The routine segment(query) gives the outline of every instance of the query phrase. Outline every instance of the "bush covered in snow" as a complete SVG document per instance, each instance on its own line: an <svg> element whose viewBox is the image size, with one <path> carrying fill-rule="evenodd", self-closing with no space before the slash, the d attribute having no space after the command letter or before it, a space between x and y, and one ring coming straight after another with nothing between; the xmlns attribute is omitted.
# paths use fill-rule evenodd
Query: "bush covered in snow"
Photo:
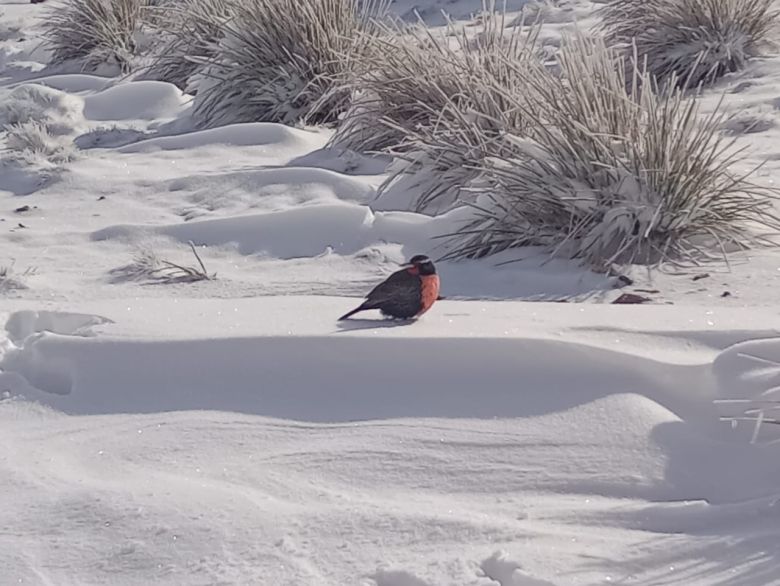
<svg viewBox="0 0 780 586"><path fill-rule="evenodd" d="M659 92L649 73L636 70L627 78L625 62L600 41L577 38L564 43L558 58L559 74L536 68L528 80L536 107L527 137L512 139L516 146L484 161L479 168L487 185L475 207L475 219L459 233L452 235L452 257L479 257L522 245L544 245L568 257L581 258L601 269L615 262L654 264L664 261L698 261L734 245L742 246L754 241L745 226L754 223L777 231L780 221L772 212L772 192L754 185L729 170L740 156L719 132L725 116L717 113L701 118L696 100L687 100L680 89ZM527 106L518 99L516 106L522 110Z"/></svg>
<svg viewBox="0 0 780 586"><path fill-rule="evenodd" d="M191 78L205 62L213 59L226 22L233 16L235 3L223 0L169 0L152 11L155 32L159 36L155 50L156 55L152 63L145 73L144 77L173 83L183 90L192 89L187 85Z"/></svg>
<svg viewBox="0 0 780 586"><path fill-rule="evenodd" d="M379 189L380 195L394 189L410 190L416 194L415 206L418 211L449 206L458 200L475 176L474 164L500 146L500 136L507 131L523 133L525 113L507 100L504 94L523 95L523 68L541 64L536 45L538 27L508 26L502 13L486 12L482 19L485 28L479 34L470 36L451 23L439 33L421 26L411 27L396 24L386 28L387 34L373 38L368 58L362 63L354 82L354 101L330 144L335 146L365 152L380 152L394 155L396 159L389 178Z"/></svg>
<svg viewBox="0 0 780 586"><path fill-rule="evenodd" d="M57 3L47 10L42 21L45 41L52 53L51 63L56 64L75 62L85 71L97 71L106 66L118 67L122 72L127 72L131 67L132 59L136 51L136 35L147 0L70 0L66 2Z"/></svg>
<svg viewBox="0 0 780 586"><path fill-rule="evenodd" d="M695 87L702 83L709 83L725 74L742 69L749 58L757 55L776 22L778 12L773 6L773 0L610 0L600 11L602 19L601 29L610 45L621 45L630 53L635 52L641 63L645 62L648 71L658 80L667 81L673 74L678 83L686 87Z"/></svg>
<svg viewBox="0 0 780 586"><path fill-rule="evenodd" d="M372 20L384 13L386 3L382 0L242 0L234 3L235 17L224 26L224 33L213 58L202 68L193 115L199 127L212 127L241 122L260 121L293 124L303 122L319 124L335 122L348 104L348 91L339 85L345 70L361 57L366 45L365 38L378 31Z"/></svg>

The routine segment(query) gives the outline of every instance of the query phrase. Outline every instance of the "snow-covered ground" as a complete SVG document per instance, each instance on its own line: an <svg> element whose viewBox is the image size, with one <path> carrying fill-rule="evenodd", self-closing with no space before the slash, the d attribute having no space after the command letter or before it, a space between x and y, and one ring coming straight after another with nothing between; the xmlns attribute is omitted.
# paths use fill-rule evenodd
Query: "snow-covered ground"
<svg viewBox="0 0 780 586"><path fill-rule="evenodd" d="M412 325L381 321L375 316L336 322L375 283L415 253L440 254L440 235L458 227L462 210L433 217L403 211L403 202L374 201L384 164L323 151L329 131L257 123L194 132L189 120L190 98L170 84L51 73L35 27L42 6L0 0L0 122L45 122L56 131L52 156L20 159L3 137L0 192L0 585L164 585L561 586L612 584L655 586L762 586L780 583L780 428L719 418L743 413L746 399L771 405L780 388L780 251L768 249L733 254L730 267L712 265L683 274L632 272L632 287L531 249L473 262L439 263L445 299ZM767 57L724 82L725 106L746 123L731 127L749 149L744 168L764 162L758 181L780 180L780 59ZM196 265L189 243L194 242L212 280L136 279L141 258ZM545 34L554 39L576 20L587 26L594 4L573 0L552 8ZM401 13L416 8L435 25L440 7L464 18L476 3L398 2ZM655 303L641 306L608 303L626 291L648 296Z"/></svg>

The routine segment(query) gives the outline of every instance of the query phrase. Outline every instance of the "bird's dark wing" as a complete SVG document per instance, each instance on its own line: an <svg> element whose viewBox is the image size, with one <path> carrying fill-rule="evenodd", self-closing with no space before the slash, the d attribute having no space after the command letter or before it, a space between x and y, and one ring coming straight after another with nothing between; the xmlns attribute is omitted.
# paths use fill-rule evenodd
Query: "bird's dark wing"
<svg viewBox="0 0 780 586"><path fill-rule="evenodd" d="M378 285L366 296L367 302L373 306L378 307L389 301L408 301L411 303L419 302L421 291L421 281L419 276L411 274L405 268L392 274L384 281Z"/></svg>

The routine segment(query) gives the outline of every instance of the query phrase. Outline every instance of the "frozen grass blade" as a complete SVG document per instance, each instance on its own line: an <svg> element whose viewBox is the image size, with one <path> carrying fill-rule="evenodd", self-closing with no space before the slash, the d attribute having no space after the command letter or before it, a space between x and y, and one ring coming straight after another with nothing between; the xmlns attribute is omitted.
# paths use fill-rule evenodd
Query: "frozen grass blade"
<svg viewBox="0 0 780 586"><path fill-rule="evenodd" d="M200 68L203 62L214 58L225 26L235 14L235 3L223 0L172 0L154 9L154 29L159 38L155 51L156 57L144 73L144 77L173 83L183 90L190 90L189 82Z"/></svg>
<svg viewBox="0 0 780 586"><path fill-rule="evenodd" d="M409 190L417 195L413 206L416 211L440 211L470 197L467 191L478 181L479 165L488 154L505 148L503 137L507 132L522 134L525 123L521 109L508 101L502 93L488 90L499 84L516 97L524 95L522 77L516 72L524 67L541 66L536 43L540 26L507 26L504 12L495 12L493 3L484 5L483 28L478 35L468 35L464 29L450 21L443 31L434 32L419 23L415 26L393 23L384 27L384 35L372 37L367 58L358 69L354 83L353 102L332 141L331 146L364 152L391 154L396 158L388 179L379 189L380 197L395 189Z"/></svg>
<svg viewBox="0 0 780 586"><path fill-rule="evenodd" d="M46 12L46 16L42 19L44 40L52 51L52 64L62 64L72 62L80 63L83 71L95 71L107 65L113 65L126 73L131 69L132 61L136 51L135 35L141 22L142 11L147 4L146 0L71 0L54 4Z"/></svg>
<svg viewBox="0 0 780 586"><path fill-rule="evenodd" d="M702 118L697 102L676 89L660 91L648 72L626 66L626 61L600 41L576 38L565 41L558 59L560 75L540 69L526 70L534 108L519 100L516 104L533 126L522 140L534 149L533 156L501 155L488 158L480 176L490 185L475 208L475 219L461 231L449 236L453 245L449 257L479 257L522 245L543 245L564 256L583 259L594 268L605 269L615 264L695 263L725 257L728 250L769 242L750 230L754 228L778 234L780 222L772 205L777 193L749 182L750 174L736 175L731 170L743 160L739 150L719 132L726 115L717 112ZM509 100L513 96L496 86Z"/></svg>
<svg viewBox="0 0 780 586"><path fill-rule="evenodd" d="M599 10L602 21L599 27L609 45L623 47L628 53L635 52L640 62L646 64L647 71L660 83L668 82L674 75L675 83L688 88L711 83L726 74L742 69L750 58L760 54L777 22L778 13L771 0L612 0Z"/></svg>
<svg viewBox="0 0 780 586"><path fill-rule="evenodd" d="M262 121L290 124L334 124L349 103L349 89L340 86L347 70L362 57L368 38L378 30L373 19L383 16L386 5L385 0L293 0L247 0L233 3L235 17L224 25L224 35L214 50L214 57L201 60L203 65L193 115L199 127L212 127L241 122Z"/></svg>

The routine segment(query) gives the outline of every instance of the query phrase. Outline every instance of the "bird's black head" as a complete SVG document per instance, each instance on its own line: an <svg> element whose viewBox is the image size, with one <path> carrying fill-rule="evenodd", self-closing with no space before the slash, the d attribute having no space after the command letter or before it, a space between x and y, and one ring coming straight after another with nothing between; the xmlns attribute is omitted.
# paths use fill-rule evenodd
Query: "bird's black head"
<svg viewBox="0 0 780 586"><path fill-rule="evenodd" d="M421 275L431 275L436 274L436 269L433 262L427 255L414 255L406 265L412 268L416 268L418 273Z"/></svg>

